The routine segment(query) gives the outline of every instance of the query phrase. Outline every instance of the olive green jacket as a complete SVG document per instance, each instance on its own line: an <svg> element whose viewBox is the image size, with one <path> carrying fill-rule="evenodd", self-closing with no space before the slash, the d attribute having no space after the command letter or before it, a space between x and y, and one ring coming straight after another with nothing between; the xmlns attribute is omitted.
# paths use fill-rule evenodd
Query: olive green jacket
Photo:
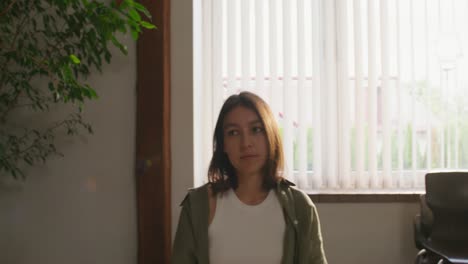
<svg viewBox="0 0 468 264"><path fill-rule="evenodd" d="M289 181L283 180L277 184L275 191L283 209L286 226L284 236L282 264L327 264L323 248L319 219L315 205L305 193L297 189ZM209 264L208 239L208 228L209 206L207 184L197 188L191 189L181 203L182 208L178 226L173 247L172 260L172 264Z"/></svg>

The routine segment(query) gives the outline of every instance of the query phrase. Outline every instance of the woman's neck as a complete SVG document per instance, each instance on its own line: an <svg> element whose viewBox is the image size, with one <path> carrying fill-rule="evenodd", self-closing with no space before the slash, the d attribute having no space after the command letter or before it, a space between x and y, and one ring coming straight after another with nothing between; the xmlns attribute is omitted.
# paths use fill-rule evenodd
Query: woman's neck
<svg viewBox="0 0 468 264"><path fill-rule="evenodd" d="M238 177L238 185L235 191L236 194L239 199L246 204L251 205L255 205L260 203L267 197L268 191L264 189L263 184L263 177L260 175L255 176L251 175L248 177Z"/></svg>

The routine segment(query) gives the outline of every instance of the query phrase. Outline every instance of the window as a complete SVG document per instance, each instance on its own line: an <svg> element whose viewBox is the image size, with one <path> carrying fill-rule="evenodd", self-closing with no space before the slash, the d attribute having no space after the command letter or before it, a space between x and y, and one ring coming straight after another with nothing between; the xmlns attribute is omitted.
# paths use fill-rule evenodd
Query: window
<svg viewBox="0 0 468 264"><path fill-rule="evenodd" d="M468 22L468 5L466 1L412 0L380 1L348 0L199 0L198 5L198 21L195 25L195 104L197 184L202 182L209 162L213 129L220 106L226 97L241 90L250 90L262 96L270 105L277 116L282 132L287 168L286 175L303 189L321 193L347 193L412 192L424 189L424 174L430 170L456 170L468 168L468 75L462 74L468 70L468 61L465 54L468 49L468 37L465 26Z"/></svg>

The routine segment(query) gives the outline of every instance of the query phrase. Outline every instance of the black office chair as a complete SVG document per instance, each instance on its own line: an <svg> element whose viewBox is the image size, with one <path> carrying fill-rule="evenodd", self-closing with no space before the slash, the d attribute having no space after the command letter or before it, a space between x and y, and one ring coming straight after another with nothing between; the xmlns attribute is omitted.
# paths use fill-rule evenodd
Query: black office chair
<svg viewBox="0 0 468 264"><path fill-rule="evenodd" d="M468 172L442 172L438 173L428 173L426 176L426 194L421 196L420 202L421 210L420 214L416 215L414 223L415 239L416 247L420 250L416 258L416 264L422 264L443 263L464 264L468 264Z"/></svg>

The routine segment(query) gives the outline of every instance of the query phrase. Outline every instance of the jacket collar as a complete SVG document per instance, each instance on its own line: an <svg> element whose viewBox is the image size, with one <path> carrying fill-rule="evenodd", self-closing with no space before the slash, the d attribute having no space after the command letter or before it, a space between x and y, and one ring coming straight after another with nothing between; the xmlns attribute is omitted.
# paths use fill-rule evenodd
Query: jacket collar
<svg viewBox="0 0 468 264"><path fill-rule="evenodd" d="M296 186L294 183L284 178L282 178L282 179L277 183L281 185L281 184L289 187L290 186Z"/></svg>
<svg viewBox="0 0 468 264"><path fill-rule="evenodd" d="M277 184L276 193L284 212L286 216L285 218L286 220L291 222L296 230L296 227L294 223L297 223L297 218L295 205L294 196L290 188L296 185L290 181L286 179L281 179Z"/></svg>

